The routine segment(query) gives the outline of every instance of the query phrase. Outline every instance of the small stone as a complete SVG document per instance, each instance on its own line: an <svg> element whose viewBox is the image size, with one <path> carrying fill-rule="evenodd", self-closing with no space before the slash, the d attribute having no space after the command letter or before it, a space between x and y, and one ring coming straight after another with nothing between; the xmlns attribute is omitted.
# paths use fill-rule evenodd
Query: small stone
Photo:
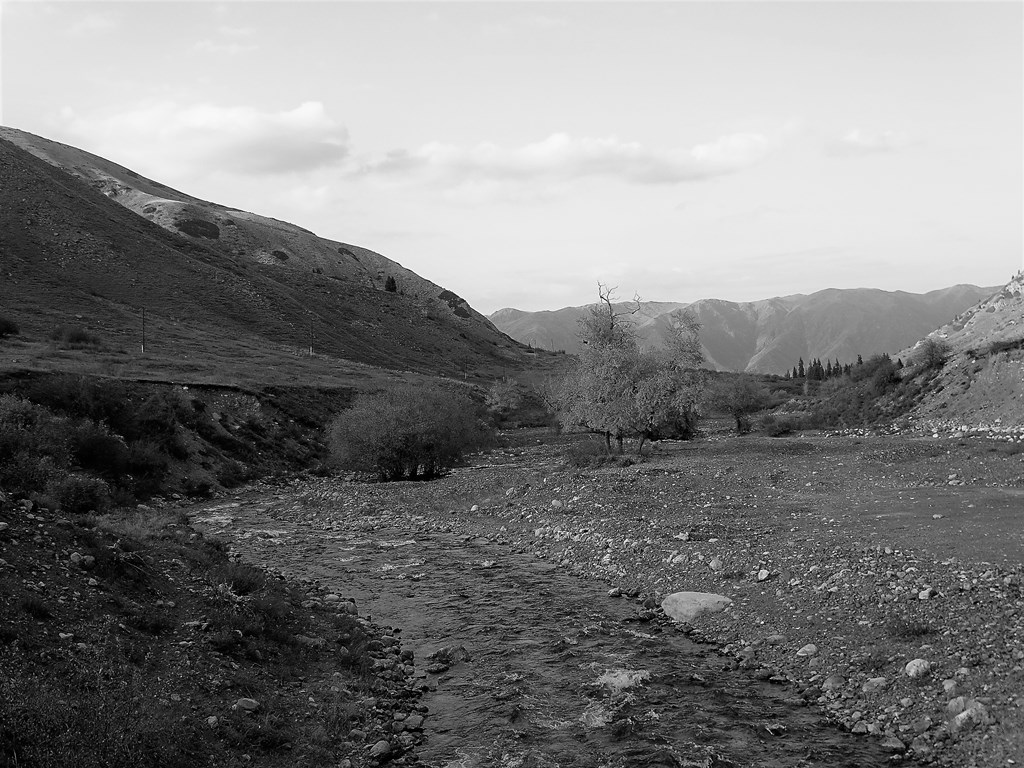
<svg viewBox="0 0 1024 768"><path fill-rule="evenodd" d="M887 678L883 677L876 677L874 678L870 678L863 684L862 689L863 692L868 694L880 691L886 688L888 684Z"/></svg>
<svg viewBox="0 0 1024 768"><path fill-rule="evenodd" d="M882 740L880 745L883 750L895 754L900 754L906 751L906 746L897 736L889 736Z"/></svg>
<svg viewBox="0 0 1024 768"><path fill-rule="evenodd" d="M724 564L722 560L716 556L709 562L709 566L713 571L717 572L721 572L724 568Z"/></svg>
<svg viewBox="0 0 1024 768"><path fill-rule="evenodd" d="M237 710L238 709L248 712L256 711L259 707L259 703L255 700L251 698L240 698L235 703L232 708Z"/></svg>
<svg viewBox="0 0 1024 768"><path fill-rule="evenodd" d="M618 597L622 596L622 589L619 587L614 587L608 590L608 596L613 597Z"/></svg>
<svg viewBox="0 0 1024 768"><path fill-rule="evenodd" d="M370 749L370 756L377 758L385 757L391 753L391 746L389 742L385 740L380 740L373 745Z"/></svg>
<svg viewBox="0 0 1024 768"><path fill-rule="evenodd" d="M821 687L822 691L830 691L842 688L845 682L843 677L837 674L833 674L828 677L822 682Z"/></svg>
<svg viewBox="0 0 1024 768"><path fill-rule="evenodd" d="M986 725L991 722L991 718L985 706L977 701L972 700L965 710L956 715L952 720L950 724L950 729L953 733L966 732L978 725Z"/></svg>
<svg viewBox="0 0 1024 768"><path fill-rule="evenodd" d="M953 679L947 679L943 681L943 689L945 693L950 694L954 694L957 689L957 682Z"/></svg>
<svg viewBox="0 0 1024 768"><path fill-rule="evenodd" d="M760 583L768 579L770 575L769 571L765 569L758 570L757 579Z"/></svg>
<svg viewBox="0 0 1024 768"><path fill-rule="evenodd" d="M773 634L766 637L765 643L769 645L779 645L785 642L786 639L785 635L779 634Z"/></svg>
<svg viewBox="0 0 1024 768"><path fill-rule="evenodd" d="M918 679L928 674L931 668L931 663L927 660L918 658L908 662L905 666L904 671L907 676L912 679Z"/></svg>
<svg viewBox="0 0 1024 768"><path fill-rule="evenodd" d="M472 505L469 512L473 513L478 512L479 510L479 505Z"/></svg>
<svg viewBox="0 0 1024 768"><path fill-rule="evenodd" d="M918 600L928 600L937 595L937 591L933 588L929 587L918 592Z"/></svg>
<svg viewBox="0 0 1024 768"><path fill-rule="evenodd" d="M424 720L424 716L417 714L412 714L405 720L405 724L408 729L415 730L419 729L423 726Z"/></svg>
<svg viewBox="0 0 1024 768"><path fill-rule="evenodd" d="M77 565L81 563L82 559L82 555L78 552L74 552L70 555L69 559L71 563Z"/></svg>
<svg viewBox="0 0 1024 768"><path fill-rule="evenodd" d="M967 706L967 699L963 696L957 696L949 701L947 704L946 709L947 716L954 717L964 711Z"/></svg>
<svg viewBox="0 0 1024 768"><path fill-rule="evenodd" d="M818 652L816 645L809 643L800 648L795 654L799 657L810 657L815 656Z"/></svg>
<svg viewBox="0 0 1024 768"><path fill-rule="evenodd" d="M332 593L328 594L324 597L324 601L330 603L341 602L341 597L336 594Z"/></svg>
<svg viewBox="0 0 1024 768"><path fill-rule="evenodd" d="M556 499L551 502L550 507L554 510L558 510L562 509L564 505L561 501Z"/></svg>
<svg viewBox="0 0 1024 768"><path fill-rule="evenodd" d="M9 528L9 524L5 522L0 522L0 532L2 532L8 529Z"/></svg>
<svg viewBox="0 0 1024 768"><path fill-rule="evenodd" d="M211 728L216 728L219 723L219 718L216 716L211 716L206 719L207 726Z"/></svg>

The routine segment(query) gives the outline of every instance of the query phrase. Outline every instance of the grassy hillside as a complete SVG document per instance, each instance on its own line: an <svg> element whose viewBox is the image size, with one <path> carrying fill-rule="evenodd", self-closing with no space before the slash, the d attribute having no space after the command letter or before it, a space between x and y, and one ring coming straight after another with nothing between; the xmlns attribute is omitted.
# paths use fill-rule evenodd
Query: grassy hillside
<svg viewBox="0 0 1024 768"><path fill-rule="evenodd" d="M290 382L348 384L386 369L482 380L529 365L536 357L467 309L455 294L390 291L357 276L330 276L309 270L282 267L210 246L210 240L173 233L145 219L83 182L6 141L0 140L0 208L5 212L0 234L0 313L17 324L21 333L0 342L0 370L76 370L120 377L227 383ZM79 327L92 336L89 344L71 344L52 339L60 326ZM143 310L146 324L146 354L142 353Z"/></svg>

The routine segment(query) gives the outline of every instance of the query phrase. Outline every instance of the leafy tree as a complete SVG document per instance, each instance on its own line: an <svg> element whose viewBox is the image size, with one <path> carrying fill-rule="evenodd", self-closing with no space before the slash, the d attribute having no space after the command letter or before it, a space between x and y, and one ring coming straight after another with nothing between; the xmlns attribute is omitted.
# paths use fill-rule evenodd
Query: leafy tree
<svg viewBox="0 0 1024 768"><path fill-rule="evenodd" d="M914 354L914 361L916 365L925 370L938 369L943 367L950 354L950 346L944 339L928 338L920 342Z"/></svg>
<svg viewBox="0 0 1024 768"><path fill-rule="evenodd" d="M385 291L394 293L397 292L397 284L393 276L387 276L385 283Z"/></svg>
<svg viewBox="0 0 1024 768"><path fill-rule="evenodd" d="M735 421L737 434L741 434L750 430L749 416L757 411L764 409L769 401L769 393L760 381L748 374L739 374L711 389L709 400L713 406L729 414Z"/></svg>
<svg viewBox="0 0 1024 768"><path fill-rule="evenodd" d="M332 450L339 465L344 468L373 472L382 480L429 479L443 474L457 464L468 453L486 447L493 437L493 432L481 417L480 409L468 396L434 385L407 385L380 393L360 396L351 408L338 415L331 428L330 441Z"/></svg>
<svg viewBox="0 0 1024 768"><path fill-rule="evenodd" d="M516 379L504 378L494 382L485 397L485 404L488 410L495 419L500 421L505 419L522 404L522 394Z"/></svg>
<svg viewBox="0 0 1024 768"><path fill-rule="evenodd" d="M563 381L558 398L559 419L564 425L581 426L604 437L606 448L610 453L612 438L616 440L619 454L623 449L623 440L628 437L639 437L639 451L646 439L672 434L690 436L695 429L699 396L703 386L703 373L694 370L704 360L699 338L699 324L693 314L683 311L674 312L664 351L641 350L634 326L628 317L640 311L638 298L624 308L613 303L613 290L599 284L599 300L581 320L578 333L581 349L575 365Z"/></svg>

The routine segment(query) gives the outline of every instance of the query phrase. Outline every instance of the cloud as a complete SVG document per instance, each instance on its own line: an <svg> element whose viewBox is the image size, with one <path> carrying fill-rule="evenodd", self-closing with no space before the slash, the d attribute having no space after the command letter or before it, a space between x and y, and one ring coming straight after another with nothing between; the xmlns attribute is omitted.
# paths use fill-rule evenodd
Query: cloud
<svg viewBox="0 0 1024 768"><path fill-rule="evenodd" d="M306 102L293 109L275 112L246 107L226 107L208 104L180 105L173 102L160 102L105 116L82 116L66 108L61 114L66 130L93 151L121 162L140 161L151 168L156 157L161 167L173 171L176 176L182 171L221 172L250 175L301 172L338 164L349 154L348 131L328 115L321 102Z"/></svg>
<svg viewBox="0 0 1024 768"><path fill-rule="evenodd" d="M414 150L397 150L380 159L364 162L358 170L359 174L398 178L418 178L456 184L483 180L504 181L567 181L587 177L609 177L640 184L667 184L706 179L738 171L759 161L771 151L774 143L764 135L756 133L736 133L688 149L654 150L635 142L624 142L613 136L606 138L575 138L563 133L556 133L539 142L510 149L487 143L468 148L436 142L424 145Z"/></svg>
<svg viewBox="0 0 1024 768"><path fill-rule="evenodd" d="M63 30L65 34L72 37L90 37L111 32L120 26L120 21L110 14L102 12L90 12L79 17Z"/></svg>
<svg viewBox="0 0 1024 768"><path fill-rule="evenodd" d="M192 46L193 51L200 53L235 55L257 50L256 44L245 44L232 41L228 42L224 42L208 39L202 39L195 42Z"/></svg>
<svg viewBox="0 0 1024 768"><path fill-rule="evenodd" d="M872 133L865 132L858 129L852 129L843 136L833 140L827 144L825 148L826 154L834 156L850 156L893 152L906 148L912 144L910 137L905 133L890 131L884 131Z"/></svg>

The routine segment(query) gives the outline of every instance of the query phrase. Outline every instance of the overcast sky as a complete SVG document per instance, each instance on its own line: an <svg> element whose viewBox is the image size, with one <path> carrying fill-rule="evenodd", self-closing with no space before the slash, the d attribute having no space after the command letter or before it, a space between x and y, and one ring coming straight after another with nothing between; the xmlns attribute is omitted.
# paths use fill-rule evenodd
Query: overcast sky
<svg viewBox="0 0 1024 768"><path fill-rule="evenodd" d="M921 292L957 283L1002 284L1022 266L1024 7L1020 2L601 2L436 3L344 2L3 2L1 7L2 123L90 150L192 195L299 224L321 235L371 248L463 296L477 309L552 309L594 301L598 279L649 300L686 301L711 297L742 301L836 287L870 287Z"/></svg>

